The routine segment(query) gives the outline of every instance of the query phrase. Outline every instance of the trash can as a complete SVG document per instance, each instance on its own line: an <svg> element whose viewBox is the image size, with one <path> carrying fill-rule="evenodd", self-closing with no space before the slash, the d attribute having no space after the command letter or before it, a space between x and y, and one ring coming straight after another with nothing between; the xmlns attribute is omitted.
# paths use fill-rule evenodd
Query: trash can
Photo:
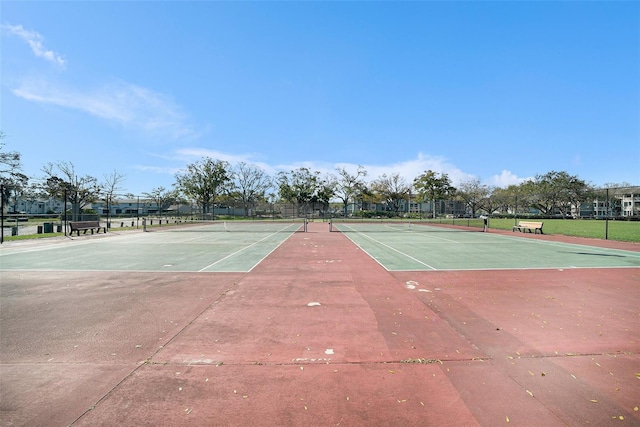
<svg viewBox="0 0 640 427"><path fill-rule="evenodd" d="M46 233L53 233L53 223L49 223L45 222L44 224L43 222L43 232Z"/></svg>
<svg viewBox="0 0 640 427"><path fill-rule="evenodd" d="M18 227L16 226L12 226L11 229L11 236L17 236L18 234Z"/></svg>

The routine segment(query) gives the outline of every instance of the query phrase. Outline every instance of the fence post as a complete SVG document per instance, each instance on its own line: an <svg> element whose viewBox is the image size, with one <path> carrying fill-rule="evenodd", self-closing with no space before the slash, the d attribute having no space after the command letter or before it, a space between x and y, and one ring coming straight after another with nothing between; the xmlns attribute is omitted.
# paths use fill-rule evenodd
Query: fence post
<svg viewBox="0 0 640 427"><path fill-rule="evenodd" d="M608 240L608 221L610 209L609 194L609 188L607 188L606 191L606 199L605 204L606 202L605 217L605 240Z"/></svg>
<svg viewBox="0 0 640 427"><path fill-rule="evenodd" d="M2 244L4 240L4 185L0 183L0 244Z"/></svg>

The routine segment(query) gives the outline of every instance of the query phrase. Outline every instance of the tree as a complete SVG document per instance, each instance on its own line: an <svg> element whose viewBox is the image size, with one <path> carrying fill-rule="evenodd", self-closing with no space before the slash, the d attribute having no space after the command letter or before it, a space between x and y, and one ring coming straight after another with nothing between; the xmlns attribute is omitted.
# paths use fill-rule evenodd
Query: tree
<svg viewBox="0 0 640 427"><path fill-rule="evenodd" d="M520 185L511 185L506 188L494 188L490 197L492 206L498 211L503 214L516 214L519 207L522 208L526 201L522 195L522 191Z"/></svg>
<svg viewBox="0 0 640 427"><path fill-rule="evenodd" d="M436 215L435 202L442 199L449 198L455 195L456 189L451 183L450 179L446 173L439 174L431 170L429 170L414 179L413 185L417 192L418 198L422 200L431 200L433 203L433 219Z"/></svg>
<svg viewBox="0 0 640 427"><path fill-rule="evenodd" d="M397 215L400 207L400 202L406 198L410 191L411 187L399 174L395 173L390 176L384 174L372 182L371 185L372 191L378 195L386 204L392 208L393 212Z"/></svg>
<svg viewBox="0 0 640 427"><path fill-rule="evenodd" d="M536 175L535 179L527 183L530 193L535 195L532 201L533 206L539 210L544 214L552 215L559 212L564 218L572 214L572 206L579 208L581 202L585 200L590 193L590 186L576 176L570 175L566 172L551 171L543 175Z"/></svg>
<svg viewBox="0 0 640 427"><path fill-rule="evenodd" d="M355 174L351 174L343 167L335 168L338 172L339 176L335 186L335 196L342 201L344 213L345 218L348 213L347 211L349 202L355 199L360 192L360 189L364 187L365 183L362 179L367 175L367 171L363 167L359 165Z"/></svg>
<svg viewBox="0 0 640 427"><path fill-rule="evenodd" d="M234 168L232 176L233 178L233 188L232 193L235 199L241 204L245 211L245 215L249 217L249 212L260 200L264 200L266 192L272 185L272 181L265 171L259 167L241 162Z"/></svg>
<svg viewBox="0 0 640 427"><path fill-rule="evenodd" d="M14 207L11 209L15 214L16 208L16 204L19 197L25 194L25 192L29 190L28 177L20 172L14 171L11 175L5 176L0 176L0 184L2 188L2 200L3 210L5 206L9 206L8 202L13 194Z"/></svg>
<svg viewBox="0 0 640 427"><path fill-rule="evenodd" d="M501 202L502 201L494 197L495 192L498 188L494 186L485 186L486 191L486 195L481 203L481 207L487 214L491 214L499 210Z"/></svg>
<svg viewBox="0 0 640 427"><path fill-rule="evenodd" d="M557 183L561 186L564 186L560 204L560 208L563 218L580 215L580 207L583 202L594 195L594 188L586 182L580 179L576 176L572 176L562 172L560 176L561 181Z"/></svg>
<svg viewBox="0 0 640 427"><path fill-rule="evenodd" d="M315 196L313 199L313 203L316 204L316 203L320 205L323 217L328 209L330 200L334 197L336 189L337 183L336 177L328 173L325 177L318 180L316 192Z"/></svg>
<svg viewBox="0 0 640 427"><path fill-rule="evenodd" d="M461 183L457 192L458 197L460 198L471 211L471 215L475 217L478 211L484 207L491 190L488 186L481 184L480 179L475 179Z"/></svg>
<svg viewBox="0 0 640 427"><path fill-rule="evenodd" d="M278 192L280 197L287 202L295 204L296 208L302 208L305 215L309 206L317 195L318 181L319 171L311 172L308 168L302 167L297 169L293 170L288 173L284 172L280 172L277 179L278 185Z"/></svg>
<svg viewBox="0 0 640 427"><path fill-rule="evenodd" d="M21 169L21 154L16 151L4 151L4 142L1 142L6 138L6 134L0 130L0 176L4 177L9 176L17 172Z"/></svg>
<svg viewBox="0 0 640 427"><path fill-rule="evenodd" d="M100 193L100 187L96 178L89 175L79 177L76 173L75 166L70 162L62 161L55 164L51 162L44 166L42 170L45 174L44 190L48 195L59 198L66 202L70 202L72 207L72 221L78 220L83 209L89 204L98 200Z"/></svg>
<svg viewBox="0 0 640 427"><path fill-rule="evenodd" d="M208 213L215 207L216 197L223 192L230 181L230 167L228 162L214 159L207 157L200 161L188 165L186 172L176 174L177 188L189 198L195 201L202 209L203 216Z"/></svg>
<svg viewBox="0 0 640 427"><path fill-rule="evenodd" d="M176 190L167 190L163 187L159 187L152 189L151 193L143 193L144 196L155 203L158 208L158 214L162 217L162 212L167 210L171 205L175 203L178 197Z"/></svg>
<svg viewBox="0 0 640 427"><path fill-rule="evenodd" d="M111 204L115 201L116 193L122 190L121 184L124 179L124 175L120 174L115 169L110 175L104 175L104 182L100 185L102 200L106 201L107 207L107 223L109 224L110 220Z"/></svg>
<svg viewBox="0 0 640 427"><path fill-rule="evenodd" d="M382 200L379 195L373 192L372 188L368 185L364 183L357 185L356 192L354 198L361 201L362 216L364 214L364 210L371 210L371 205L373 205L379 201L383 201Z"/></svg>
<svg viewBox="0 0 640 427"><path fill-rule="evenodd" d="M5 151L3 141L7 135L0 131L0 182L2 189L2 208L3 210L13 191L14 197L14 201L17 200L18 195L22 193L28 184L28 177L20 172L21 168L21 156L19 152L15 151Z"/></svg>

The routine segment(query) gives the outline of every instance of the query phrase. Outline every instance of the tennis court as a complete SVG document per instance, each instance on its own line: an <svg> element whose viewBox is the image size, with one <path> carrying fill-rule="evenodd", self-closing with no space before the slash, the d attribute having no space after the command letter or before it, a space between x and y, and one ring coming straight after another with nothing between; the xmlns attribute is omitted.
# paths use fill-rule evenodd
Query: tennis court
<svg viewBox="0 0 640 427"><path fill-rule="evenodd" d="M306 233L302 224L259 226L223 224L149 228L148 232L138 231L16 242L0 247L0 424L28 426L191 425L200 426L399 425L408 426L525 426L640 425L638 370L640 363L640 246L493 231L487 233L445 229L363 229L331 233L326 222L310 222Z"/></svg>
<svg viewBox="0 0 640 427"><path fill-rule="evenodd" d="M59 244L47 245L38 245L11 253L2 253L2 270L26 269L30 270L105 271L125 271L244 272L249 271L293 233L304 231L304 222L214 222L203 222L180 225L148 228L149 232L137 233L110 233L109 239L83 235L65 240L58 240Z"/></svg>
<svg viewBox="0 0 640 427"><path fill-rule="evenodd" d="M199 224L189 224L179 227L149 228L150 232L122 234L108 238L89 239L85 236L76 237L58 245L41 246L2 254L2 270L137 271L228 272L249 272L293 233L305 232L306 222L257 222L218 222ZM523 239L516 235L476 232L481 229L452 228L408 223L352 223L346 224L332 224L332 231L342 233L385 268L390 271L419 270L485 270L506 269L640 267L640 253L537 239ZM320 227L331 227L322 222Z"/></svg>
<svg viewBox="0 0 640 427"><path fill-rule="evenodd" d="M640 267L640 254L635 252L535 239L523 239L517 235L509 235L505 233L484 233L477 225L472 227L446 227L427 223L369 222L356 222L332 223L332 230L343 233L384 267L391 271L414 270L469 270L563 268Z"/></svg>

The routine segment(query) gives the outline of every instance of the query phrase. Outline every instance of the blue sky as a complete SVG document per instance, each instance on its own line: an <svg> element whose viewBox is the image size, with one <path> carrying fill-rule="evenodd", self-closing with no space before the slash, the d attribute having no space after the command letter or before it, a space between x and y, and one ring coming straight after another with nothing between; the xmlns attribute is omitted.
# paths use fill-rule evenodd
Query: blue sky
<svg viewBox="0 0 640 427"><path fill-rule="evenodd" d="M256 2L163 1L45 2L4 0L0 3L1 45L0 129L6 134L4 149L20 151L26 175L40 178L46 162L70 161L80 175L90 174L100 179L114 171L125 175L124 190L136 194L173 185L175 173L206 155L225 161L255 163L271 174L304 166L324 172L364 165L371 179L398 172L409 181L427 169L449 174L455 184L477 178L484 184L503 186L554 170L565 171L593 184L640 182L640 4L636 2Z"/></svg>

